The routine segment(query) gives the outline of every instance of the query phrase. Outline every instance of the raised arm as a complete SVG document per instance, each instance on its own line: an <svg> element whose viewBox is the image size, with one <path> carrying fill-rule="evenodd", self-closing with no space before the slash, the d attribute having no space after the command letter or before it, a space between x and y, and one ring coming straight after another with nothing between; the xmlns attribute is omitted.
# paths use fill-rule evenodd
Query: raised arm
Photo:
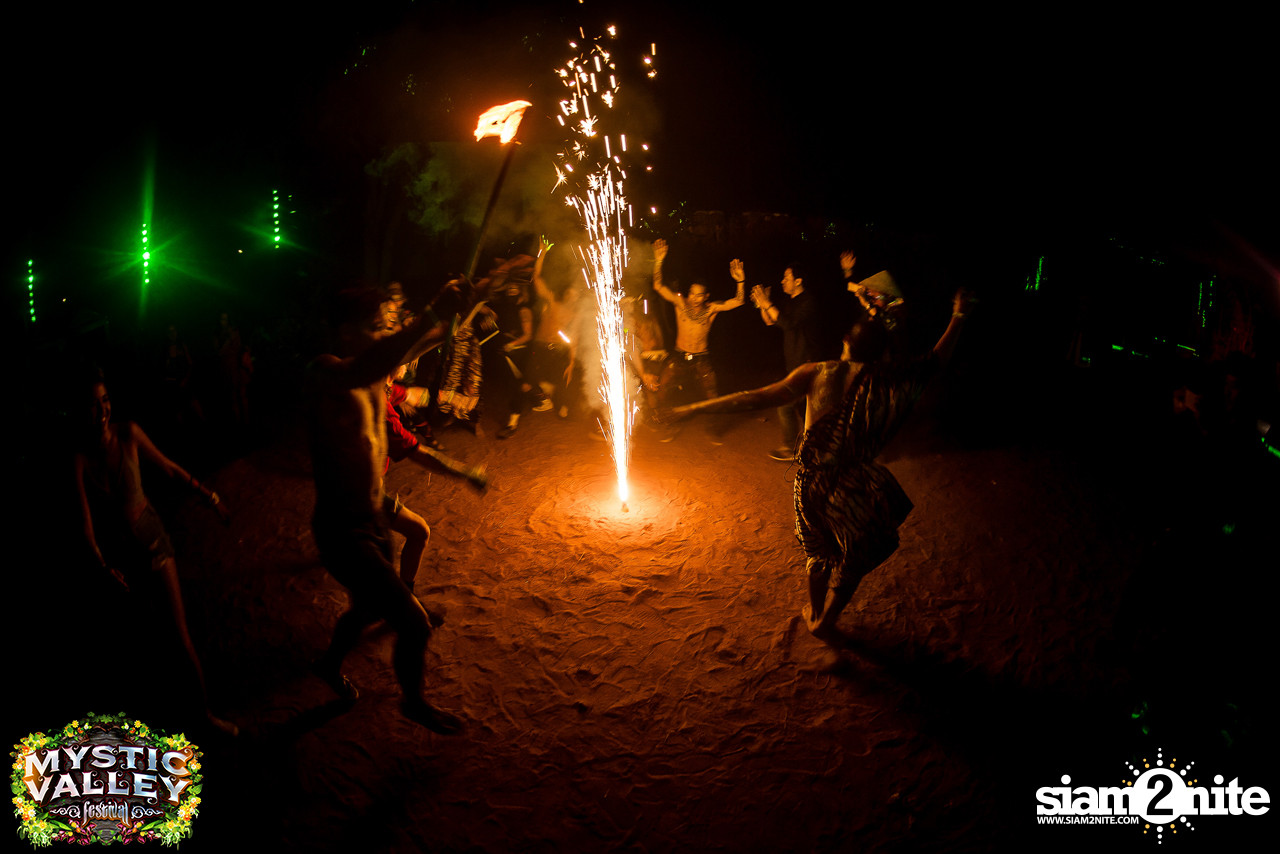
<svg viewBox="0 0 1280 854"><path fill-rule="evenodd" d="M751 292L751 298L755 306L760 312L763 322L768 326L774 326L780 316L780 312L772 302L768 293L762 285L756 285Z"/></svg>
<svg viewBox="0 0 1280 854"><path fill-rule="evenodd" d="M665 240L659 238L653 243L654 257L653 282L655 291L666 300L680 306L682 300L680 295L665 286L662 276L662 265L667 255L668 248Z"/></svg>
<svg viewBox="0 0 1280 854"><path fill-rule="evenodd" d="M730 273L736 284L736 296L728 300L713 303L709 306L713 312L720 312L735 309L743 305L745 301L744 291L745 287L745 276L743 264L740 259L733 259L730 263Z"/></svg>
<svg viewBox="0 0 1280 854"><path fill-rule="evenodd" d="M428 352L443 343L449 331L449 324L444 321L440 321L428 329L426 334L419 338L401 358L397 364L393 366L393 370L401 365L408 364L415 361ZM433 312L431 316L436 317Z"/></svg>
<svg viewBox="0 0 1280 854"><path fill-rule="evenodd" d="M438 302L447 295L461 298L462 292L462 285L466 284L466 280L461 278L454 278L445 283L429 302L426 307L428 311L434 311Z"/></svg>
<svg viewBox="0 0 1280 854"><path fill-rule="evenodd" d="M401 364L411 361L446 335L447 326L437 321L434 311L427 310L424 315L395 334L379 340L358 356L343 358L330 355L318 358L311 366L310 373L313 380L336 388L347 389L366 387L380 381Z"/></svg>
<svg viewBox="0 0 1280 854"><path fill-rule="evenodd" d="M764 387L748 391L744 391L674 408L669 413L673 419L682 419L696 414L732 413L777 407L803 398L807 395L818 372L820 363L806 363L795 369L785 379Z"/></svg>
<svg viewBox="0 0 1280 854"><path fill-rule="evenodd" d="M853 270L856 263L856 256L854 252L850 251L844 251L840 257L840 263L845 281L850 281L853 277Z"/></svg>
<svg viewBox="0 0 1280 854"><path fill-rule="evenodd" d="M851 251L844 251L839 258L846 285L846 289L858 299L869 316L873 317L878 313L878 309L867 293L865 288L855 281L853 270L856 263L856 255Z"/></svg>
<svg viewBox="0 0 1280 854"><path fill-rule="evenodd" d="M975 301L971 294L962 289L957 291L953 298L953 311L948 325L940 338L933 348L933 352L942 366L950 360L957 343L967 315Z"/></svg>
<svg viewBox="0 0 1280 854"><path fill-rule="evenodd" d="M536 291L540 298L552 303L556 302L555 296L546 283L542 276L543 264L547 254L554 245L543 235L538 255L535 262L533 277L533 281Z"/></svg>

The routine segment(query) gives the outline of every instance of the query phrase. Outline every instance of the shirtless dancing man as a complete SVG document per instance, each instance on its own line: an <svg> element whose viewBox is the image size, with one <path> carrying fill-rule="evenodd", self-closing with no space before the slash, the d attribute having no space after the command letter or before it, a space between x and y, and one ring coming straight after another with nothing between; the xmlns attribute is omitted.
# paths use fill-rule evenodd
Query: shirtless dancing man
<svg viewBox="0 0 1280 854"><path fill-rule="evenodd" d="M570 283L558 298L543 278L543 267L548 252L555 245L543 236L534 269L533 282L537 293L544 302L544 308L531 344L530 371L534 379L539 382L543 393L551 397L560 418L568 418L574 369L577 364L577 317L580 298L580 291Z"/></svg>
<svg viewBox="0 0 1280 854"><path fill-rule="evenodd" d="M700 413L748 411L806 399L805 431L798 456L800 466L794 489L796 532L807 558L809 603L802 611L810 632L828 642L838 639L837 621L863 577L891 556L899 544L897 529L914 506L891 473L874 459L901 427L930 377L952 354L971 301L963 291L954 296L951 321L928 357L902 364L882 361L889 335L880 321L858 321L845 336L841 360L804 363L783 380L766 387L672 409L668 416L676 420Z"/></svg>
<svg viewBox="0 0 1280 854"><path fill-rule="evenodd" d="M428 615L392 565L389 532L400 507L384 493L382 480L387 452L385 379L395 368L416 358L447 333L431 312L394 334L388 334L379 291L355 290L339 293L333 318L339 354L322 354L307 367L306 390L309 406L309 424L317 497L313 529L326 569L350 591L351 607L338 621L330 647L316 665L316 671L340 696L353 701L359 693L340 670L345 656L356 646L365 627L384 617L398 635L392 662L404 694L402 709L407 717L439 733L452 734L463 728L460 718L436 708L424 699L424 653L431 631Z"/></svg>
<svg viewBox="0 0 1280 854"><path fill-rule="evenodd" d="M716 380L708 349L708 339L710 328L718 313L738 308L745 303L744 291L745 277L742 262L736 259L730 262L730 273L737 286L735 298L709 303L707 287L698 283L691 284L687 296L677 293L664 285L661 269L668 250L665 240L659 239L654 242L654 287L658 294L675 305L677 326L676 348L669 358L658 386L666 393L676 385L684 383L691 375L696 378L706 399L717 396Z"/></svg>

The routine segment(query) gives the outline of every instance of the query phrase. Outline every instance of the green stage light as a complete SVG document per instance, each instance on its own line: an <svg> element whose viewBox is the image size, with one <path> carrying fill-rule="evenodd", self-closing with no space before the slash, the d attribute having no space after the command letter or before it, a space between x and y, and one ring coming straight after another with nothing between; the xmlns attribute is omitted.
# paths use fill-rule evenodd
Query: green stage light
<svg viewBox="0 0 1280 854"><path fill-rule="evenodd" d="M1207 327L1209 313L1213 306L1213 298L1214 286L1216 282L1216 276L1211 276L1208 282L1201 282L1199 285L1197 303L1197 313L1199 317L1201 330Z"/></svg>
<svg viewBox="0 0 1280 854"><path fill-rule="evenodd" d="M142 270L139 308L140 312L144 310L147 302L149 285L151 284L150 271L150 262L153 254L149 251L149 223L144 222L141 229L139 261L140 259Z"/></svg>
<svg viewBox="0 0 1280 854"><path fill-rule="evenodd" d="M27 279L29 302L29 315L30 321L34 323L37 318L35 306L34 291L34 284L35 280L34 269L34 259L28 259L28 272Z"/></svg>
<svg viewBox="0 0 1280 854"><path fill-rule="evenodd" d="M1044 256L1040 256L1034 278L1028 276L1025 288L1025 291L1039 291L1042 280Z"/></svg>
<svg viewBox="0 0 1280 854"><path fill-rule="evenodd" d="M279 200L279 191L273 189L272 194L272 219L274 230L273 248L279 249L281 238L280 234L281 228L281 222L279 209L280 205Z"/></svg>
<svg viewBox="0 0 1280 854"><path fill-rule="evenodd" d="M139 264L140 281L138 291L137 316L140 321L146 316L149 302L149 293L151 282L149 249L151 234L151 227L154 217L156 158L156 139L151 135L144 141L144 158L140 199L141 218L139 240L137 254L133 257ZM158 244L157 251L161 250Z"/></svg>

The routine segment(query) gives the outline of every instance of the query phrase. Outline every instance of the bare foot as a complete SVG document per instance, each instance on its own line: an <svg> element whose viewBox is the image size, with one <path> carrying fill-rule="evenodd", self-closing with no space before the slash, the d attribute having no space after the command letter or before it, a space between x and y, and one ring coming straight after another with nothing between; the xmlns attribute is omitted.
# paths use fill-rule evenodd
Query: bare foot
<svg viewBox="0 0 1280 854"><path fill-rule="evenodd" d="M451 713L433 706L422 699L405 701L402 706L402 710L406 717L435 732L446 735L458 734L463 728L464 724L462 719Z"/></svg>
<svg viewBox="0 0 1280 854"><path fill-rule="evenodd" d="M814 616L812 607L809 603L803 606L801 614L807 626L812 634L820 623L820 618Z"/></svg>
<svg viewBox="0 0 1280 854"><path fill-rule="evenodd" d="M834 626L824 624L821 618L814 618L811 605L806 604L802 610L802 615L809 630L815 637L832 646L841 646L846 640L845 636Z"/></svg>

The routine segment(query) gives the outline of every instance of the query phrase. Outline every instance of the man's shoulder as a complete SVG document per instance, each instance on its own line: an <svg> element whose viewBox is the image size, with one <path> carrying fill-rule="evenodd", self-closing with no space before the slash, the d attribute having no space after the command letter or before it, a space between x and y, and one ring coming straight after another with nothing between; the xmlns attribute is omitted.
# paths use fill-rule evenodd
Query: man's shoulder
<svg viewBox="0 0 1280 854"><path fill-rule="evenodd" d="M334 354L324 353L316 356L307 364L304 370L304 380L311 382L321 381L325 377L340 369L345 360Z"/></svg>
<svg viewBox="0 0 1280 854"><path fill-rule="evenodd" d="M326 353L322 353L313 358L307 365L307 371L321 370L338 365L343 361L342 358L334 354Z"/></svg>
<svg viewBox="0 0 1280 854"><path fill-rule="evenodd" d="M307 364L303 376L303 384L304 396L312 398L325 397L350 391L343 376L343 369L350 360L331 354L319 354Z"/></svg>

